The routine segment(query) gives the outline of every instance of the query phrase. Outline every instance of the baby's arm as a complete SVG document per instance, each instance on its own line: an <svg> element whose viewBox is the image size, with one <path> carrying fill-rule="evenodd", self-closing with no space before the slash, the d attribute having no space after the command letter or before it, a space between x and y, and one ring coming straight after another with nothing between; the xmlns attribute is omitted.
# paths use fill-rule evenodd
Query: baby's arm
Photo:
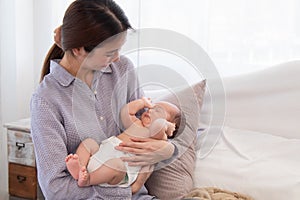
<svg viewBox="0 0 300 200"><path fill-rule="evenodd" d="M143 98L132 101L122 107L120 115L124 128L126 129L132 125L136 120L139 120L135 115L138 111L144 108L152 108L153 106L149 98L147 98L143 97Z"/></svg>

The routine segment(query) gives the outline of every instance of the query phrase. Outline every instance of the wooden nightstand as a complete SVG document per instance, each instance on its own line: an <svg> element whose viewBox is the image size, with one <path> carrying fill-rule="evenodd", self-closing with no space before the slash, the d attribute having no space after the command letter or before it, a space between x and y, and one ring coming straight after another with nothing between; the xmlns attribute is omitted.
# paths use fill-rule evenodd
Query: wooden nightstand
<svg viewBox="0 0 300 200"><path fill-rule="evenodd" d="M9 193L11 198L18 197L28 199L44 199L39 187L37 180L37 173L35 163L34 147L31 136L30 131L30 119L25 119L14 122L5 124L4 126L7 131L7 137L8 159L8 169Z"/></svg>

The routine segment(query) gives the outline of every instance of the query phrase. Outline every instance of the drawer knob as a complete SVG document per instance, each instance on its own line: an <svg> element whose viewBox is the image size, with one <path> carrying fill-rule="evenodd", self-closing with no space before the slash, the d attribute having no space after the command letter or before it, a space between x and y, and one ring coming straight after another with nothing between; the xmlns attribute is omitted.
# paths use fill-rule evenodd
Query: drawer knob
<svg viewBox="0 0 300 200"><path fill-rule="evenodd" d="M19 151L20 149L25 147L25 143L16 142L16 145L18 148Z"/></svg>
<svg viewBox="0 0 300 200"><path fill-rule="evenodd" d="M18 175L17 178L19 183L21 183L25 181L26 181L26 177L24 176Z"/></svg>

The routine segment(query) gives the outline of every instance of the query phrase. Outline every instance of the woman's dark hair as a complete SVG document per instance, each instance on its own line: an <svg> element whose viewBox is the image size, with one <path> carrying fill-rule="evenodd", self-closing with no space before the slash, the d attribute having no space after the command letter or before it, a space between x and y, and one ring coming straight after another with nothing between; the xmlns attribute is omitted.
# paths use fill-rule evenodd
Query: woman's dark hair
<svg viewBox="0 0 300 200"><path fill-rule="evenodd" d="M91 52L95 47L107 39L113 36L132 28L123 10L112 0L76 0L70 5L66 11L63 19L63 23L61 27L61 48L54 44L49 51L45 59L41 74L40 82L50 71L50 59L58 59L62 58L65 52L74 48L84 47L87 52Z"/></svg>

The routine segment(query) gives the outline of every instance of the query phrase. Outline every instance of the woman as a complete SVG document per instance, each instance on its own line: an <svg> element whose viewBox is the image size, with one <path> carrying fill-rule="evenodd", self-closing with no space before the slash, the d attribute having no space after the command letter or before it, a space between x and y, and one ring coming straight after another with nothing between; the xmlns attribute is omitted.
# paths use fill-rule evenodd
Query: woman
<svg viewBox="0 0 300 200"><path fill-rule="evenodd" d="M120 129L115 117L116 113L124 104L141 97L143 92L139 89L132 63L126 58L119 55L119 51L126 38L126 31L131 28L127 18L119 6L113 0L76 0L70 5L65 14L61 28L61 35L57 38L61 38L60 48L54 43L47 56L42 71L41 82L32 97L31 104L31 130L35 149L39 183L46 199L152 199L143 185L133 188L128 187L124 188L115 187L109 188L94 186L79 188L76 182L68 172L65 163L65 157L69 154L75 152L80 142L86 138L94 138L98 143L111 136L120 134ZM133 138L131 142L122 143L116 148L121 151L128 152L138 155L122 159L130 165L150 165L169 158L175 153L175 146L163 140L143 139L137 139ZM117 84L123 86L121 91L115 93Z"/></svg>

